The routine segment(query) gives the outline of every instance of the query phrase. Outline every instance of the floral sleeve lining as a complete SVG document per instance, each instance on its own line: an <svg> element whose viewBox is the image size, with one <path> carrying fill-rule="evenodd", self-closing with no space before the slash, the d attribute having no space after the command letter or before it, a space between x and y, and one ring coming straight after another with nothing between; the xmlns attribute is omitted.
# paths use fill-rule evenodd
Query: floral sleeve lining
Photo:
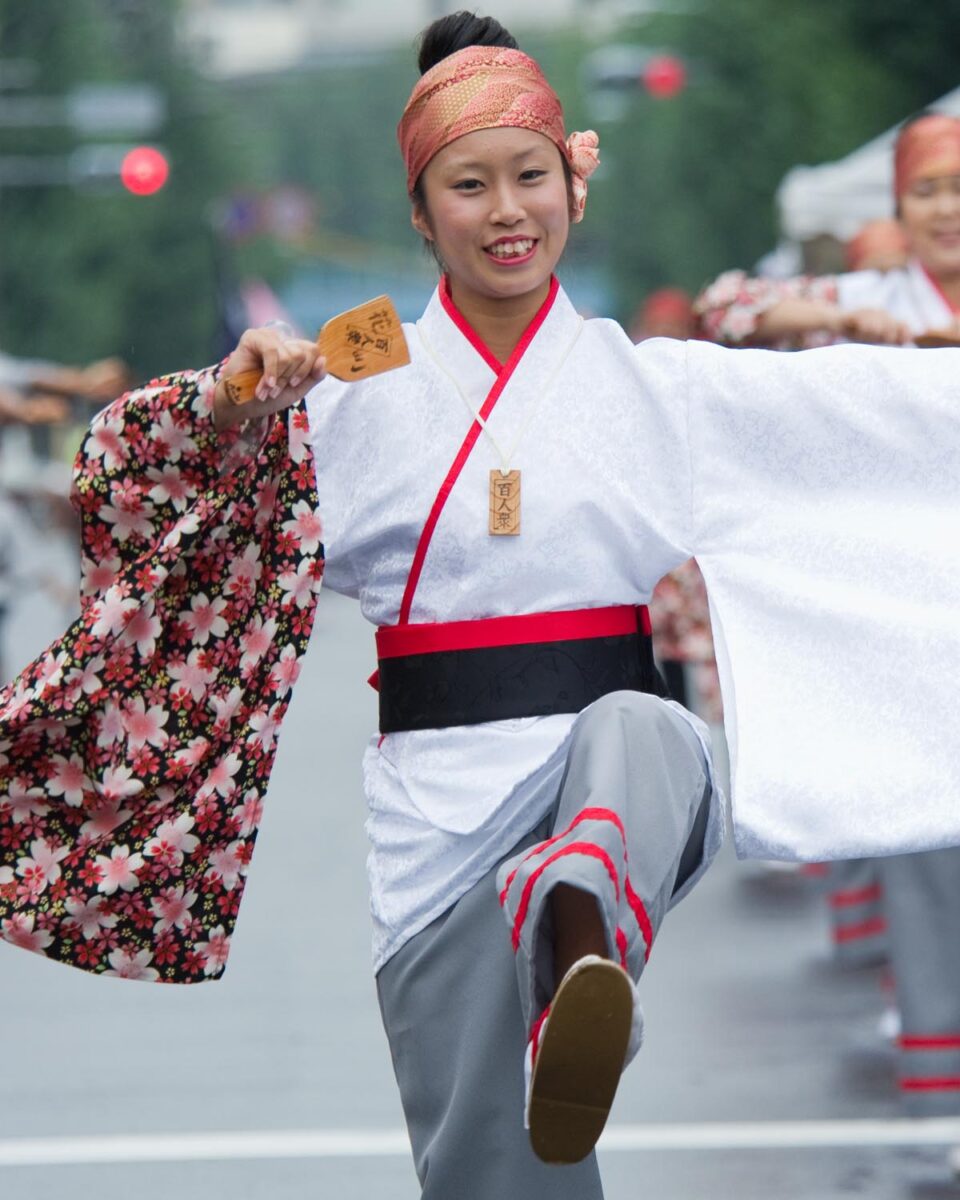
<svg viewBox="0 0 960 1200"><path fill-rule="evenodd" d="M786 280L751 278L742 271L732 270L721 275L699 295L694 305L702 331L709 340L728 345L741 345L754 337L760 316L784 299L806 299L834 303L838 301L838 291L835 277L798 277Z"/></svg>
<svg viewBox="0 0 960 1200"><path fill-rule="evenodd" d="M300 405L248 433L216 434L210 409L217 368L162 377L120 399L97 416L78 458L72 499L82 518L83 598L81 617L0 695L0 933L7 942L89 971L133 979L181 983L217 978L224 970L283 719L309 637L324 563L305 408Z"/></svg>

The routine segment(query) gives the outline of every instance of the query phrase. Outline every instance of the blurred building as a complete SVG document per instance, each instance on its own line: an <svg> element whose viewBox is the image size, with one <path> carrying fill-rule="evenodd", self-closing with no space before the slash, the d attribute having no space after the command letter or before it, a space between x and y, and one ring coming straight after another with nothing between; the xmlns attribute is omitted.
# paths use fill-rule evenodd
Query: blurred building
<svg viewBox="0 0 960 1200"><path fill-rule="evenodd" d="M371 51L413 40L421 28L437 17L461 8L474 9L473 3L436 0L287 0L183 0L183 36L193 59L211 74L222 77L280 70L303 60L331 53ZM522 30L546 26L557 28L603 6L598 0L492 0L489 6L480 5L477 11L491 13L510 27Z"/></svg>

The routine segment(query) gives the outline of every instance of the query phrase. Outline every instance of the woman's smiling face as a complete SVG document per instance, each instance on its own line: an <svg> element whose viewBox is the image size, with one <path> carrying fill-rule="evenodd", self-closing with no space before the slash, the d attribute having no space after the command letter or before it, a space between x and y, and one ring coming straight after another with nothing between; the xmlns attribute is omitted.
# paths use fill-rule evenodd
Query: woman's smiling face
<svg viewBox="0 0 960 1200"><path fill-rule="evenodd" d="M412 217L414 228L433 243L455 287L486 298L515 298L532 292L544 285L555 269L565 247L570 225L570 194L561 156L553 142L542 134L519 128L494 128L472 132L446 145L428 164L421 177L420 190L426 205L415 202Z"/></svg>
<svg viewBox="0 0 960 1200"><path fill-rule="evenodd" d="M946 174L917 178L901 196L899 202L899 216L913 252L934 277L946 278L960 276L960 175Z"/></svg>

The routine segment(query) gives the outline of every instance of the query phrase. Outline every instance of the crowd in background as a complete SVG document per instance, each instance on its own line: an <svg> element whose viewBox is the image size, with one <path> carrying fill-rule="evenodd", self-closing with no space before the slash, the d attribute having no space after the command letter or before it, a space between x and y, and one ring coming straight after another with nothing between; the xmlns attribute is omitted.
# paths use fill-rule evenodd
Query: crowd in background
<svg viewBox="0 0 960 1200"><path fill-rule="evenodd" d="M20 358L0 351L0 678L4 683L45 644L58 635L77 612L78 558L75 519L68 500L72 455L93 412L124 390L129 380L128 368L118 359L105 359L80 367ZM31 618L26 640L18 635L17 612L29 609Z"/></svg>

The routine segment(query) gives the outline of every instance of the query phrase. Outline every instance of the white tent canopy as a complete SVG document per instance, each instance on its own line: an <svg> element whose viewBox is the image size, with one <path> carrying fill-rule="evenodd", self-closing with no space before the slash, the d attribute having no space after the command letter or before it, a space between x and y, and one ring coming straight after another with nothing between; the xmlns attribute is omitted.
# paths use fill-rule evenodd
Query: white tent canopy
<svg viewBox="0 0 960 1200"><path fill-rule="evenodd" d="M829 233L843 242L854 236L868 220L893 216L893 176L892 149L898 125L838 161L813 167L798 165L789 171L778 188L777 195L782 232L785 237L800 242ZM935 111L960 117L960 87L928 106Z"/></svg>

